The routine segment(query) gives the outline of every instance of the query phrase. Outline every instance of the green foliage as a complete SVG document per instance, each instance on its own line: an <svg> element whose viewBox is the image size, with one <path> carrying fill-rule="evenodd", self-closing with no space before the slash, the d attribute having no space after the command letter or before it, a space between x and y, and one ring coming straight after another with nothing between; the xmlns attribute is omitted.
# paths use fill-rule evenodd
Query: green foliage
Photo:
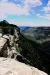
<svg viewBox="0 0 50 75"><path fill-rule="evenodd" d="M41 58L39 50L41 49L39 49L40 45L40 44L37 43L37 42L26 39L23 35L21 35L19 41L20 39L19 46L21 49L21 51L19 48L19 51L24 57L30 61L30 65L35 66L35 67L40 69L44 71L46 71L46 69L44 65L43 66L43 62ZM43 54L42 53L42 55L43 55Z"/></svg>
<svg viewBox="0 0 50 75"><path fill-rule="evenodd" d="M23 49L19 47L15 49L17 50L16 51L20 53L22 50Z"/></svg>

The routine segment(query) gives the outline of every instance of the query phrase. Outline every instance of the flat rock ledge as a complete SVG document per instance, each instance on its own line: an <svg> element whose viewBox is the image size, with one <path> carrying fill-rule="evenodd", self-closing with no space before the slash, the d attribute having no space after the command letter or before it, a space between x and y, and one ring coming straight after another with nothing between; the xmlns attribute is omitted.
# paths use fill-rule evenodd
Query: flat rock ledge
<svg viewBox="0 0 50 75"><path fill-rule="evenodd" d="M46 72L41 71L36 68L25 64L17 61L13 59L0 57L0 75L49 75L45 73Z"/></svg>

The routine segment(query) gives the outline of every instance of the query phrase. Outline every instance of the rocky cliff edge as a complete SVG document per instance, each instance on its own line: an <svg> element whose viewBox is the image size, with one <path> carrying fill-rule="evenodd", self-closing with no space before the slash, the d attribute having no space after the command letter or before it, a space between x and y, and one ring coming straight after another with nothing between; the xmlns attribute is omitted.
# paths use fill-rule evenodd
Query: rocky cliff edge
<svg viewBox="0 0 50 75"><path fill-rule="evenodd" d="M13 59L0 57L0 75L47 75L47 74L39 70L38 69L28 65L26 65L23 63L17 61Z"/></svg>

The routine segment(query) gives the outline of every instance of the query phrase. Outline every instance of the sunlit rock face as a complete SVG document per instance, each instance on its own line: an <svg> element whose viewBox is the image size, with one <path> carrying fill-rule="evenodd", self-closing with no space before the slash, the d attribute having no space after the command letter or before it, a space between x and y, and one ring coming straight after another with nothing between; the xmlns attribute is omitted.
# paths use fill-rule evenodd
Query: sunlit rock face
<svg viewBox="0 0 50 75"><path fill-rule="evenodd" d="M17 61L13 59L7 58L0 58L0 75L48 75L48 74L42 71L38 70L38 69L28 65L26 65L23 63Z"/></svg>
<svg viewBox="0 0 50 75"><path fill-rule="evenodd" d="M10 55L10 57L14 54L12 53L17 51L16 50L18 46L17 44L19 43L15 43L19 40L19 36L20 30L16 25L10 24L6 21L4 20L5 21L1 21L0 24L0 56L3 57L9 57ZM13 50L14 50L14 51L13 52Z"/></svg>

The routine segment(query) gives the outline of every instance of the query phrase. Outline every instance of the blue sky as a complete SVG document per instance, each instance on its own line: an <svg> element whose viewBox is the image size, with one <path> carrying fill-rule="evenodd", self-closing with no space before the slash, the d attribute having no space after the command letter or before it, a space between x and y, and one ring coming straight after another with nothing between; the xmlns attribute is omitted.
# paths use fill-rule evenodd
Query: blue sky
<svg viewBox="0 0 50 75"><path fill-rule="evenodd" d="M17 24L15 25L22 26L20 25L24 26L26 25L27 26L50 26L50 0L0 0L0 21L5 19L6 20L10 23Z"/></svg>

